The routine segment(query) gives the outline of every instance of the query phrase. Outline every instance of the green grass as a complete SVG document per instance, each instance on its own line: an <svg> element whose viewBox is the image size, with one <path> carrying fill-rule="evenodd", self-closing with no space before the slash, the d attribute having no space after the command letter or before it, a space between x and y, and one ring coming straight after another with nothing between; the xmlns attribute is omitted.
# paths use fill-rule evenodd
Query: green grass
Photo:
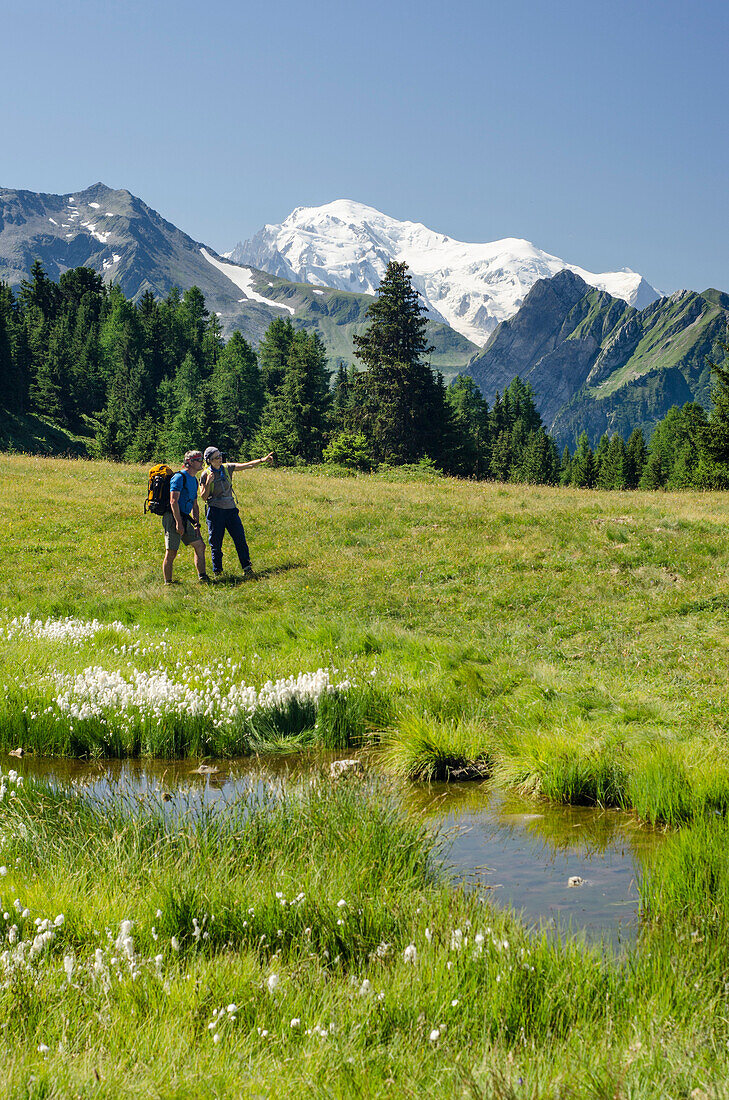
<svg viewBox="0 0 729 1100"><path fill-rule="evenodd" d="M207 808L191 794L166 805L158 796L102 802L32 783L0 803L5 875L2 886L0 1009L3 1095L57 1097L418 1096L441 1097L687 1097L694 1087L725 1097L729 1063L727 1044L726 826L721 821L688 828L663 845L664 858L642 884L647 921L642 943L623 957L528 934L513 918L494 912L475 894L450 889L431 859L434 840L379 783L320 781L271 787L225 807ZM29 945L38 934L37 919L50 921L53 937L33 955Z"/></svg>
<svg viewBox="0 0 729 1100"><path fill-rule="evenodd" d="M257 470L239 478L238 493L258 576L254 583L199 587L188 551L176 562L177 587L161 587L161 523L142 514L146 471L112 464L6 456L2 469L10 557L2 582L0 746L63 754L229 755L262 747L284 751L318 742L342 753L361 741L383 742L379 756L404 777L447 778L472 770L539 799L630 807L644 820L675 825L639 883L644 922L637 945L621 955L534 935L472 893L451 888L431 856L435 841L383 782L269 783L222 809L205 808L190 794L106 800L30 785L0 800L0 1011L3 1094L11 1097L468 1096L477 1098L606 1097L727 1097L727 836L729 712L725 693L729 500L721 494L622 494L464 483L417 474L339 478L330 471ZM226 729L190 712L156 723L133 709L62 722L42 713L59 691L55 680L96 666L129 677L162 669L184 690L264 683L323 669L350 688L324 697L317 707L282 705ZM28 613L33 620L68 616L107 624L74 642L7 630L10 618ZM18 943L39 935L35 919L65 917L28 965L12 965ZM131 921L132 959L119 933Z"/></svg>
<svg viewBox="0 0 729 1100"><path fill-rule="evenodd" d="M416 475L394 482L389 474L339 478L326 471L256 470L238 477L238 495L259 577L246 585L196 586L190 553L182 549L175 568L180 584L165 590L160 583L162 543L159 519L141 514L146 472L137 466L7 456L1 473L12 551L0 597L9 614L118 620L136 629L131 640L107 630L77 645L15 638L0 653L4 684L3 745L20 738L37 751L226 755L285 742L287 730L265 729L222 738L194 723L159 737L129 725L108 747L90 731L24 730L21 703L36 711L49 694L49 676L97 665L120 670L165 668L180 681L192 683L203 669L232 661L238 679L259 689L267 681L329 667L355 682L350 715L296 724L287 732L342 748L382 731L391 746L390 758L405 775L436 776L460 769L491 767L496 780L545 797L632 807L648 820L676 822L727 803L727 709L725 701L728 501L722 494L607 493L470 483Z"/></svg>

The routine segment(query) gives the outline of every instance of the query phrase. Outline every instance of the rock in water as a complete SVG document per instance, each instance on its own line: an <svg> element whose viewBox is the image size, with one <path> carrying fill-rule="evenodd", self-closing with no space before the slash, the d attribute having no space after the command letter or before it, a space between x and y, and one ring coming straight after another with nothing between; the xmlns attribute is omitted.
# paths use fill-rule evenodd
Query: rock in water
<svg viewBox="0 0 729 1100"><path fill-rule="evenodd" d="M344 759L335 761L330 764L330 778L337 779L344 775L354 775L361 776L365 772L361 761L356 759Z"/></svg>

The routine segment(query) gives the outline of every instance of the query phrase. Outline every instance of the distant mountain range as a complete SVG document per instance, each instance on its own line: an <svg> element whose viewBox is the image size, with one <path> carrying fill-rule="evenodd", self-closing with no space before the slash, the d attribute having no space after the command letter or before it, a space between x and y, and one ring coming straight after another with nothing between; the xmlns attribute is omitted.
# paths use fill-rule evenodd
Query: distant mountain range
<svg viewBox="0 0 729 1100"><path fill-rule="evenodd" d="M718 341L726 341L729 318L729 295L711 289L704 292L679 291L638 310L605 292L595 289L571 271L566 270L534 284L517 314L498 325L484 349L471 360L467 369L489 402L517 375L532 384L543 419L560 446L571 446L584 428L594 444L604 432L627 435L637 426L648 434L671 406L694 400L709 408L712 377L708 360L724 360Z"/></svg>
<svg viewBox="0 0 729 1100"><path fill-rule="evenodd" d="M417 223L392 219L371 207L349 200L338 200L319 207L298 207L280 225L267 225L251 239L238 245L228 254L231 259L273 273L285 279L373 295L390 260L406 261L431 316L481 347L498 323L514 315L535 282L569 268L590 284L642 310L660 295L641 275L629 270L594 274L543 251L526 240L511 238L481 244L460 242Z"/></svg>
<svg viewBox="0 0 729 1100"><path fill-rule="evenodd" d="M406 260L430 312L428 339L436 346L430 364L449 380L462 369L470 373L490 402L517 374L532 383L544 421L561 445L571 445L584 427L594 443L604 431L627 434L637 425L649 431L671 406L694 399L709 406L711 381L707 357L720 355L717 342L727 337L729 296L716 290L680 291L664 299L638 274L628 271L594 275L547 254L525 241L511 239L480 245L464 244L412 222L398 222L362 204L342 200L317 208L298 208L280 226L269 226L225 257L192 238L126 190L113 190L100 183L66 196L0 188L0 278L17 288L38 258L52 279L76 265L90 265L136 300L147 290L164 297L175 285L184 290L197 284L227 335L237 328L255 345L275 317L290 317L295 326L319 331L333 359L353 360L352 335L363 332L367 307L390 259Z"/></svg>
<svg viewBox="0 0 729 1100"><path fill-rule="evenodd" d="M0 278L17 289L37 258L53 280L70 268L87 264L118 285L135 301L147 290L164 297L176 285L184 291L194 284L204 293L209 310L216 312L226 336L236 329L256 345L275 317L291 317L295 326L319 331L332 357L352 361L352 335L366 328L364 316L373 296L297 283L220 256L211 248L191 238L127 190L112 190L100 182L84 190L63 195L0 188ZM428 337L436 349L430 362L451 379L478 348L443 322L430 321Z"/></svg>

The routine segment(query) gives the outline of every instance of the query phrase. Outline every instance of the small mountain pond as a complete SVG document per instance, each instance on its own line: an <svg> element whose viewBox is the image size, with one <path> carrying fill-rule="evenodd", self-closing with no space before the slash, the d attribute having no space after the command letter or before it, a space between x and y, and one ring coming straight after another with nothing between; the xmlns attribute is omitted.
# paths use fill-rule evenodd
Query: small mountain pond
<svg viewBox="0 0 729 1100"><path fill-rule="evenodd" d="M530 925L562 935L570 929L591 943L604 941L616 949L635 940L638 929L639 902L637 881L642 863L657 849L663 834L640 824L633 816L619 811L537 803L491 788L487 782L414 784L392 779L392 788L408 811L422 817L429 827L442 830L446 837L442 858L453 880L483 893L495 906L512 908ZM61 785L74 784L102 800L125 793L136 795L167 792L173 796L168 805L174 809L176 791L188 791L208 804L223 802L271 783L328 771L333 753L294 756L252 757L214 763L212 773L200 774L194 761L108 760L94 762L30 756L2 762L22 774ZM379 770L376 756L363 759L368 768Z"/></svg>

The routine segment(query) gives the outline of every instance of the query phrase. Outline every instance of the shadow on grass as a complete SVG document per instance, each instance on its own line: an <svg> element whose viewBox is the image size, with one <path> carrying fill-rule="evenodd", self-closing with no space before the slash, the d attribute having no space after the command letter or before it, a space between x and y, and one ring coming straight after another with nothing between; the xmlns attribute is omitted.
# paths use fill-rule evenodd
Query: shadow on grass
<svg viewBox="0 0 729 1100"><path fill-rule="evenodd" d="M266 568L255 570L252 576L246 578L238 575L225 575L222 577L216 578L215 583L216 587L221 586L236 587L245 584L250 584L263 579L283 574L291 570L305 568L308 563L300 561L293 561Z"/></svg>

